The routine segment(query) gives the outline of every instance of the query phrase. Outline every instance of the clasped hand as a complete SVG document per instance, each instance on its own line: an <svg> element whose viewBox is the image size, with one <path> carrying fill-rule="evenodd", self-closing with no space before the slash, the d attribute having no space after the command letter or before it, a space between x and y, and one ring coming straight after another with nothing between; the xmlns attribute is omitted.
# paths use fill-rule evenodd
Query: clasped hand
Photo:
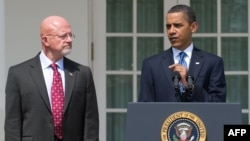
<svg viewBox="0 0 250 141"><path fill-rule="evenodd" d="M181 65L177 63L176 64L170 65L169 68L173 70L175 72L179 72L181 78L180 81L184 86L187 86L187 79L186 81L187 73L187 68L186 67Z"/></svg>

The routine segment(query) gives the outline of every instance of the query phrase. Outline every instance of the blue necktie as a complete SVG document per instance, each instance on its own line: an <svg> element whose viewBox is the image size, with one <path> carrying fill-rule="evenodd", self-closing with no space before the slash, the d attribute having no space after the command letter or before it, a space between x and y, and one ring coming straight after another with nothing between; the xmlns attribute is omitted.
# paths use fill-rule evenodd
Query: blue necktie
<svg viewBox="0 0 250 141"><path fill-rule="evenodd" d="M186 67L187 69L187 64L185 60L185 57L188 55L184 52L180 52L179 54L180 58L179 63L180 64Z"/></svg>
<svg viewBox="0 0 250 141"><path fill-rule="evenodd" d="M185 60L185 57L188 55L186 53L182 51L182 52L179 53L180 59L179 60L179 64L180 64L186 67L187 69L187 64ZM185 91L184 88L184 87L181 83L181 81L179 84L180 88L180 92L183 93Z"/></svg>

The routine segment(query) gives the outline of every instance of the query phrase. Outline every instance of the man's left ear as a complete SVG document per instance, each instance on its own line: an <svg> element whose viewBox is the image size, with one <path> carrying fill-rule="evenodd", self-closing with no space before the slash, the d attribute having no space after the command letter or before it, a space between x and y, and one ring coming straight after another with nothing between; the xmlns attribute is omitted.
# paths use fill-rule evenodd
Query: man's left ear
<svg viewBox="0 0 250 141"><path fill-rule="evenodd" d="M191 25L192 34L193 32L194 34L197 30L198 28L198 23L197 22L193 22Z"/></svg>

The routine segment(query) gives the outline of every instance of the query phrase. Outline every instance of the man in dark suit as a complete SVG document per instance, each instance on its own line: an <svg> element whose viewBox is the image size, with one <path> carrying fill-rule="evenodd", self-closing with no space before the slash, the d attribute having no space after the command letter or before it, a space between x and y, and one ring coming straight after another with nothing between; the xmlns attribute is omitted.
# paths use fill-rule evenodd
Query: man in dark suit
<svg viewBox="0 0 250 141"><path fill-rule="evenodd" d="M188 6L184 5L176 5L169 10L166 16L166 29L169 40L172 47L158 54L145 59L142 66L140 85L140 89L138 101L141 102L226 102L226 87L223 58L203 51L195 47L192 41L192 34L195 33L198 28L198 23L197 23L194 11ZM184 60L182 60L179 54L182 51L185 55ZM184 61L186 63L179 63Z"/></svg>
<svg viewBox="0 0 250 141"><path fill-rule="evenodd" d="M17 65L10 67L9 69L6 86L6 102L5 133L5 141L99 141L99 120L97 100L92 73L89 67L77 63L65 57L64 56L70 53L72 46L72 42L74 38L70 25L67 20L59 16L49 16L42 21L40 29L40 35L42 46L42 51L40 52L33 58ZM52 94L52 89L53 71L50 64L55 64L59 73L62 88L60 92L62 99L62 110L53 107L59 103L56 103ZM62 113L62 117L54 117L54 111L58 111ZM56 122L56 118L63 120ZM54 132L54 128L59 130L55 131ZM52 104L54 102L57 104Z"/></svg>

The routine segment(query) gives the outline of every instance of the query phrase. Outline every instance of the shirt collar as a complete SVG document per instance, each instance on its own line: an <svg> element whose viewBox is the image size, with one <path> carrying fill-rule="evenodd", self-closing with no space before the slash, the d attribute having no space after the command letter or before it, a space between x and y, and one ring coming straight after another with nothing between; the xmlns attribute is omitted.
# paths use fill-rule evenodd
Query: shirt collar
<svg viewBox="0 0 250 141"><path fill-rule="evenodd" d="M46 69L50 67L50 66L53 62L45 55L43 51L41 51L40 55L39 55L42 67L42 69ZM59 59L56 63L57 64L59 68L63 70L64 68L63 62L63 58Z"/></svg>
<svg viewBox="0 0 250 141"><path fill-rule="evenodd" d="M187 55L190 59L191 58L193 47L193 43L191 43L190 46L189 46L184 50L183 50ZM178 58L180 56L178 56L181 51L182 53L182 51L173 47L172 48L174 58Z"/></svg>

